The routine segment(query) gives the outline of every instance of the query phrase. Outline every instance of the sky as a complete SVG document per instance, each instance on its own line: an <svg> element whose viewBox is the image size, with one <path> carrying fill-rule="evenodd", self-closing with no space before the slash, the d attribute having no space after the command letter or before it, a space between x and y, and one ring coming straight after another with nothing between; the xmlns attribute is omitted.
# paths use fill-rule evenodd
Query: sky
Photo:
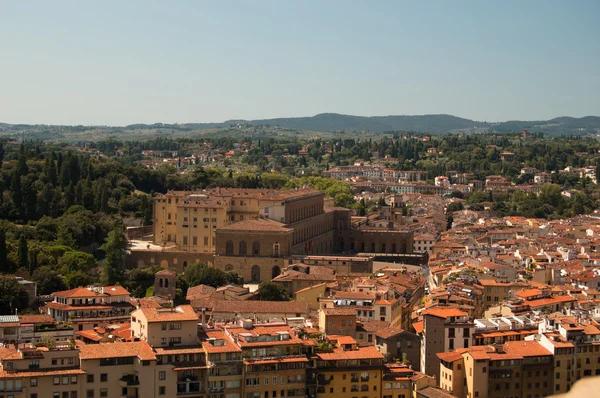
<svg viewBox="0 0 600 398"><path fill-rule="evenodd" d="M34 124L125 125L135 123L221 122L226 120L308 116L328 112L367 116L386 115L449 114L481 121L540 120L561 116L600 115L600 0L408 1L311 0L117 1L18 1L0 0L0 122Z"/></svg>

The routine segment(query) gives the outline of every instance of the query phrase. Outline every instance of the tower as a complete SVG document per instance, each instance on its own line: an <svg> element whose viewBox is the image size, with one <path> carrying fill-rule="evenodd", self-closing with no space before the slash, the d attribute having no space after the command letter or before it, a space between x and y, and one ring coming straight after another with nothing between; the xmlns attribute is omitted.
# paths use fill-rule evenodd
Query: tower
<svg viewBox="0 0 600 398"><path fill-rule="evenodd" d="M175 272L165 269L163 269L155 274L154 289L154 295L170 299L174 299L176 294L176 278L177 274Z"/></svg>

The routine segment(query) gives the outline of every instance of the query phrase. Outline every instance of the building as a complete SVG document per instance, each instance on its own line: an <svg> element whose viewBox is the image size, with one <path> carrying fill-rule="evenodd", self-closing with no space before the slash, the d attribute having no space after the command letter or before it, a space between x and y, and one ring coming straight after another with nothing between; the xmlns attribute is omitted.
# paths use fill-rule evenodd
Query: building
<svg viewBox="0 0 600 398"><path fill-rule="evenodd" d="M453 307L431 307L422 312L423 320L423 339L421 347L421 371L429 375L435 375L439 374L440 364L440 360L436 353L445 352L451 352L460 348L468 348L471 344L471 337L475 326L473 322L469 320L468 313Z"/></svg>
<svg viewBox="0 0 600 398"><path fill-rule="evenodd" d="M382 394L381 383L383 372L383 357L374 346L360 347L351 336L329 336L327 340L330 346L321 350L318 347L315 351L316 365L312 379L316 386L316 398L350 397L357 396L372 398L380 398Z"/></svg>
<svg viewBox="0 0 600 398"><path fill-rule="evenodd" d="M51 397L77 397L84 396L85 371L81 369L79 350L75 345L67 342L57 342L52 346L36 346L31 344L7 345L0 348L0 395L5 396L34 398Z"/></svg>
<svg viewBox="0 0 600 398"><path fill-rule="evenodd" d="M548 173L544 172L539 173L535 174L534 179L534 184L542 184L551 183L552 181L552 175Z"/></svg>
<svg viewBox="0 0 600 398"><path fill-rule="evenodd" d="M124 323L129 322L130 318L129 314L135 308L131 301L130 293L126 289L121 286L93 286L85 288L81 287L69 290L52 293L53 301L47 304L47 312L51 317L57 321L68 321L78 330L82 330L91 329L101 324L116 323Z"/></svg>
<svg viewBox="0 0 600 398"><path fill-rule="evenodd" d="M239 345L234 342L232 336L224 330L205 330L201 335L202 345L207 354L208 376L208 392L211 394L223 394L227 397L241 397L243 389L243 371L242 350Z"/></svg>
<svg viewBox="0 0 600 398"><path fill-rule="evenodd" d="M440 387L460 398L478 397L483 398L497 398L510 396L529 398L549 396L553 394L553 376L554 366L552 353L536 341L512 341L504 344L472 347L454 352L444 352L437 354L441 361L439 380Z"/></svg>
<svg viewBox="0 0 600 398"><path fill-rule="evenodd" d="M161 347L190 346L198 344L197 331L199 318L191 305L183 305L173 308L140 308L131 313L131 330L134 337L147 342L153 347Z"/></svg>
<svg viewBox="0 0 600 398"><path fill-rule="evenodd" d="M305 397L306 371L309 361L303 352L304 342L287 324L275 323L255 325L249 320L241 320L241 326L224 327L225 331L241 349L242 364L242 383L244 396L248 398L279 397Z"/></svg>
<svg viewBox="0 0 600 398"><path fill-rule="evenodd" d="M421 341L421 337L415 334L406 331L396 327L388 327L380 329L375 332L376 340L376 345L380 352L384 355L384 359L388 362L402 360L405 364L410 365L413 370L419 370L420 364Z"/></svg>
<svg viewBox="0 0 600 398"><path fill-rule="evenodd" d="M342 335L355 337L356 332L356 310L352 308L342 308L338 307L336 308L319 308L319 329L327 335Z"/></svg>

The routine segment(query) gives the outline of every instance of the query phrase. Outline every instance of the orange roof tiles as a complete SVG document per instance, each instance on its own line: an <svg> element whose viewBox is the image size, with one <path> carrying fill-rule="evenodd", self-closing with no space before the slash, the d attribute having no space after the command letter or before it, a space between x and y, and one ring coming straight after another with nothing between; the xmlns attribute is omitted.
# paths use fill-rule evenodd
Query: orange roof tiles
<svg viewBox="0 0 600 398"><path fill-rule="evenodd" d="M463 317L468 316L468 313L457 308L453 307L433 307L427 309L423 311L423 315L430 315L441 318L456 317Z"/></svg>
<svg viewBox="0 0 600 398"><path fill-rule="evenodd" d="M369 359L383 359L383 355L379 352L375 346L369 346L367 347L359 347L358 349L345 351L340 348L336 348L333 352L329 353L317 353L316 355L322 360L326 360L330 361L337 360Z"/></svg>
<svg viewBox="0 0 600 398"><path fill-rule="evenodd" d="M139 311L143 313L148 322L159 322L182 321L197 321L199 318L192 307L189 305L181 305L174 308L141 308L134 312L134 314Z"/></svg>
<svg viewBox="0 0 600 398"><path fill-rule="evenodd" d="M120 357L137 357L141 360L155 360L156 357L150 346L147 342L129 342L125 343L115 342L117 343L97 344L78 344L80 351L80 360L96 359Z"/></svg>

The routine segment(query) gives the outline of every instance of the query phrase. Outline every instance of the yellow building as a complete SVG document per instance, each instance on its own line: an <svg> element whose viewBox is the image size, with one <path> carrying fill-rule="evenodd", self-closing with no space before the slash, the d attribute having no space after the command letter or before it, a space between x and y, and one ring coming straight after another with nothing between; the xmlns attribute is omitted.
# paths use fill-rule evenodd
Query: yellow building
<svg viewBox="0 0 600 398"><path fill-rule="evenodd" d="M320 398L355 397L380 398L382 394L383 358L375 346L359 347L357 343L351 336L329 336L328 340L332 345L332 349L324 350L329 352L316 352L316 366L314 379L316 383L316 396Z"/></svg>
<svg viewBox="0 0 600 398"><path fill-rule="evenodd" d="M285 324L268 324L252 325L252 321L244 321L242 326L226 327L224 331L234 339L242 350L243 368L243 396L247 398L264 398L305 397L306 370L309 361L303 351L305 342L296 335L295 331Z"/></svg>
<svg viewBox="0 0 600 398"><path fill-rule="evenodd" d="M240 347L234 343L230 335L221 330L210 330L202 333L201 337L203 347L207 353L208 365L208 390L211 395L224 394L228 398L239 398L242 393L242 383L243 379L242 370L243 366L242 361L242 351Z"/></svg>
<svg viewBox="0 0 600 398"><path fill-rule="evenodd" d="M0 396L7 397L40 398L44 397L61 398L75 398L82 395L85 372L79 367L79 351L77 347L67 342L57 342L56 347L36 347L30 344L17 346L11 345L0 348Z"/></svg>
<svg viewBox="0 0 600 398"><path fill-rule="evenodd" d="M166 347L198 345L197 326L199 319L193 308L189 305L183 305L173 308L140 308L131 313L131 330L134 337L147 342L154 347Z"/></svg>
<svg viewBox="0 0 600 398"><path fill-rule="evenodd" d="M302 189L285 191L261 189L216 188L211 190L190 192L182 191L171 191L163 195L158 195L153 198L154 216L154 243L166 247L176 246L177 250L204 253L214 253L216 249L216 229L224 227L234 222L262 217L286 224L299 223L324 213L324 193L317 191ZM241 255L261 255L252 252L253 247L236 248L235 252Z"/></svg>
<svg viewBox="0 0 600 398"><path fill-rule="evenodd" d="M425 388L436 386L436 378L416 371L405 365L395 364L386 364L382 384L382 398L417 398L417 392Z"/></svg>
<svg viewBox="0 0 600 398"><path fill-rule="evenodd" d="M439 383L441 388L460 398L485 398L522 397L526 398L545 397L553 394L553 354L536 341L512 341L504 344L485 346L476 346L460 349L455 352L447 352L439 353L440 365Z"/></svg>

